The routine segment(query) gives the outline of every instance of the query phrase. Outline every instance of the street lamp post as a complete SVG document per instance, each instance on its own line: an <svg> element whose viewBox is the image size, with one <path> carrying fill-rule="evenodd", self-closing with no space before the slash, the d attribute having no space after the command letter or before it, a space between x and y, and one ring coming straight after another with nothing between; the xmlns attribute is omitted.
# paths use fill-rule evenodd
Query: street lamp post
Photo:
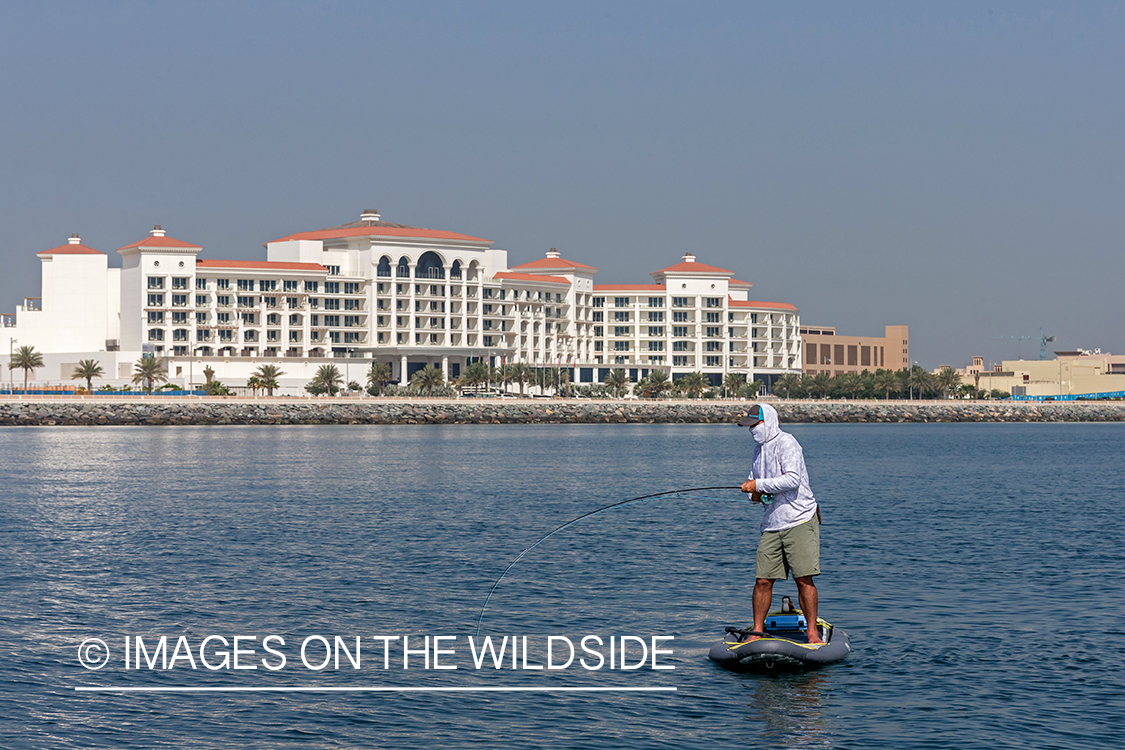
<svg viewBox="0 0 1125 750"><path fill-rule="evenodd" d="M9 365L10 379L10 391L14 393L14 370L11 366L14 355L14 343L18 343L17 339L10 337L10 351L8 365Z"/></svg>

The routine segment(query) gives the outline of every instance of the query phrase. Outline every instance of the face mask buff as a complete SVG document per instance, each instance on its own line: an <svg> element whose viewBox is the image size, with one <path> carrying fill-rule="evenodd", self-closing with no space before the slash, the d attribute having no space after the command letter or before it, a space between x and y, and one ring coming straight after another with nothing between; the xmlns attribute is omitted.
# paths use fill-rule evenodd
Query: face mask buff
<svg viewBox="0 0 1125 750"><path fill-rule="evenodd" d="M754 440L759 444L765 443L766 437L766 426L764 422L761 422L753 427L750 431Z"/></svg>

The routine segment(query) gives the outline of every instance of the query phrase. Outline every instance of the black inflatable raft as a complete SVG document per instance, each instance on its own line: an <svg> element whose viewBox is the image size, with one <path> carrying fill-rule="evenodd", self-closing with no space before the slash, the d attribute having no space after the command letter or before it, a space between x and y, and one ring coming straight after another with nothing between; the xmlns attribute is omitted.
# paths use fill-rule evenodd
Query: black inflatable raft
<svg viewBox="0 0 1125 750"><path fill-rule="evenodd" d="M747 672L790 671L822 666L844 660L850 651L849 637L844 631L819 618L817 624L824 644L811 644L807 642L806 621L800 609L785 609L767 614L765 632L759 632L727 626L727 637L715 643L709 651L709 658L721 666L734 671ZM746 637L760 636L746 643Z"/></svg>

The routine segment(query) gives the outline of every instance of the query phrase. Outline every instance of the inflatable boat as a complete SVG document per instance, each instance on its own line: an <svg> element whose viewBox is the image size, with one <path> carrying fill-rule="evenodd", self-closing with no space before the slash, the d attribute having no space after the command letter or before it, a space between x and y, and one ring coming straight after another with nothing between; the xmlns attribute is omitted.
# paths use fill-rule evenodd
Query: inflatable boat
<svg viewBox="0 0 1125 750"><path fill-rule="evenodd" d="M782 609L771 612L767 615L763 632L733 627L726 627L727 636L710 647L709 658L726 669L744 672L790 671L822 666L843 660L850 653L850 641L846 632L819 618L817 624L823 644L811 644L807 642L807 622L800 609L793 609L787 597Z"/></svg>

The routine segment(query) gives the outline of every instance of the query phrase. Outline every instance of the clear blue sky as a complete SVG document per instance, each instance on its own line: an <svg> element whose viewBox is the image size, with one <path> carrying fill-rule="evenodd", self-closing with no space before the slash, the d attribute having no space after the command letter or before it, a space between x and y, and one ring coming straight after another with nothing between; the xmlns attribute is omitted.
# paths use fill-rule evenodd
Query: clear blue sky
<svg viewBox="0 0 1125 750"><path fill-rule="evenodd" d="M488 237L507 250L513 264L540 257L549 246L600 269L600 281L641 283L687 250L756 284L751 298L796 303L805 323L835 325L841 332L875 336L890 322L911 326L913 356L925 367L1015 357L1018 344L991 336L1056 334L1058 348L1097 347L1125 354L1122 312L1125 156L1125 5L1118 3L484 3L410 2L243 3L6 3L0 8L0 311L39 291L38 253L78 232L86 244L110 253L161 223L172 236L203 245L205 258L261 258L263 241L354 220L362 208L378 208L388 220ZM1023 341L1020 353L1037 355L1038 344Z"/></svg>

